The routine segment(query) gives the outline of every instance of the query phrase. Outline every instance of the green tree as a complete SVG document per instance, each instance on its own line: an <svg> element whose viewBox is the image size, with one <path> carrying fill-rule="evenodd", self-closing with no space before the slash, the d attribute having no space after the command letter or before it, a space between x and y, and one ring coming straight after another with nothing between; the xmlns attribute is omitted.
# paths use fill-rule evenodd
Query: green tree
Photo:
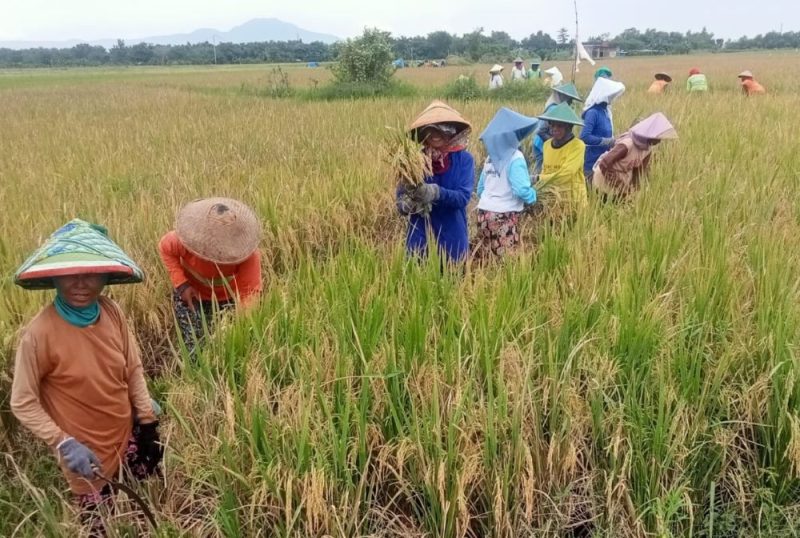
<svg viewBox="0 0 800 538"><path fill-rule="evenodd" d="M557 41L560 46L564 46L568 44L570 40L569 32L567 28L563 27L558 30L557 37Z"/></svg>
<svg viewBox="0 0 800 538"><path fill-rule="evenodd" d="M453 36L445 31L438 31L428 34L427 39L432 57L437 58L445 58L450 54L450 50L453 42Z"/></svg>
<svg viewBox="0 0 800 538"><path fill-rule="evenodd" d="M394 72L392 65L393 55L390 33L374 29L365 29L363 34L359 38L349 39L338 47L338 62L333 69L334 76L338 82L361 82L384 84L388 82Z"/></svg>

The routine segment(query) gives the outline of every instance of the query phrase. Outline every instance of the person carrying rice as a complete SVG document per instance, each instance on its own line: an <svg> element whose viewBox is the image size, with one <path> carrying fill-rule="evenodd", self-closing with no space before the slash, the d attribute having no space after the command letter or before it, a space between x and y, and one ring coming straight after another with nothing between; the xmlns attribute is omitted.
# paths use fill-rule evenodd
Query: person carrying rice
<svg viewBox="0 0 800 538"><path fill-rule="evenodd" d="M561 103L538 117L538 119L549 122L551 138L544 143L543 168L534 185L537 191L547 190L555 193L559 205L567 209L570 213L588 206L588 201L584 175L584 166L585 144L573 134L573 126L579 126L583 123L567 103Z"/></svg>
<svg viewBox="0 0 800 538"><path fill-rule="evenodd" d="M519 234L517 228L519 216L525 207L534 204L537 199L536 192L533 188L524 155L519 148L521 142L535 130L539 120L522 115L507 108L501 108L493 118L480 137L489 154L483 167L477 187L478 205L478 244L476 250L476 257L484 260L494 256L501 257L510 251L514 250L519 241Z"/></svg>
<svg viewBox="0 0 800 538"><path fill-rule="evenodd" d="M656 113L637 123L626 133L619 138L612 149L601 156L594 167L594 188L599 192L613 199L624 199L640 188L642 178L648 169L653 149L663 140L670 139L676 139L678 135L671 123L662 113Z"/></svg>
<svg viewBox="0 0 800 538"><path fill-rule="evenodd" d="M82 520L96 536L105 532L98 508L113 503L111 487L96 475L96 470L105 476L115 476L122 466L134 479L141 480L157 473L163 453L158 430L159 422L146 384L137 343L129 329L126 317L119 305L101 293L107 285L137 283L143 280L143 271L109 238L105 228L76 218L58 229L15 273L15 283L26 289L56 289L55 299L43 308L23 330L16 352L10 404L13 413L23 425L52 449L67 481Z"/></svg>
<svg viewBox="0 0 800 538"><path fill-rule="evenodd" d="M172 284L174 313L182 341L191 353L213 327L216 313L233 308L238 304L249 305L256 301L262 291L261 256L258 246L261 235L260 223L254 212L246 205L238 200L216 197L195 200L184 206L177 215L175 229L166 233L159 242L158 249L162 262L167 270Z"/></svg>
<svg viewBox="0 0 800 538"><path fill-rule="evenodd" d="M490 78L489 81L489 90L495 90L501 88L504 84L502 73L504 67L496 63L489 71Z"/></svg>
<svg viewBox="0 0 800 538"><path fill-rule="evenodd" d="M434 101L411 123L407 130L409 136L420 143L423 151L430 164L417 185L399 184L396 191L398 211L409 218L405 247L410 255L421 256L427 255L429 234L436 243L440 253L452 262L463 260L468 251L468 237L466 209L474 187L474 161L472 155L466 150L467 138L471 130L471 124L455 110L443 102Z"/></svg>
<svg viewBox="0 0 800 538"><path fill-rule="evenodd" d="M556 106L561 103L566 103L572 107L573 101L582 102L582 99L574 84L570 83L565 83L557 86L552 89L551 94L545 104L544 113L546 113ZM542 167L544 142L550 138L549 122L540 121L533 139L534 175L540 172Z"/></svg>

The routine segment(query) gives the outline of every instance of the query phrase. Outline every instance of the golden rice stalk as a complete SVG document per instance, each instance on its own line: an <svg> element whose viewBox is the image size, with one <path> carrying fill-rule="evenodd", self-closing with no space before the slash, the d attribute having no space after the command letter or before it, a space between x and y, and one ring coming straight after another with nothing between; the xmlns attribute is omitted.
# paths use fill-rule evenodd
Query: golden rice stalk
<svg viewBox="0 0 800 538"><path fill-rule="evenodd" d="M424 152L421 144L416 141L400 128L387 127L388 133L384 145L384 158L391 168L396 184L400 186L413 189L424 183L426 177L432 175L432 165L430 157Z"/></svg>

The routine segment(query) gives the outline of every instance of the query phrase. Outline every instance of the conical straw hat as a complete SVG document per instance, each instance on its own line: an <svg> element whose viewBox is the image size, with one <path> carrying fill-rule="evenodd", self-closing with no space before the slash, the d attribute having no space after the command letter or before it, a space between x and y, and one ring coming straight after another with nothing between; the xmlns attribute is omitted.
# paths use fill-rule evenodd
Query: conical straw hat
<svg viewBox="0 0 800 538"><path fill-rule="evenodd" d="M519 56L515 58L514 63L522 63L525 61Z"/></svg>
<svg viewBox="0 0 800 538"><path fill-rule="evenodd" d="M15 274L15 284L27 289L46 289L54 287L53 277L70 276L85 274L104 274L108 276L106 284L116 284L137 283L143 280L144 274L134 261L113 241L108 236L107 231L104 227L78 219L74 219L53 233L44 244L22 264Z"/></svg>
<svg viewBox="0 0 800 538"><path fill-rule="evenodd" d="M584 124L567 103L561 103L556 106L549 109L544 113L538 117L538 119L552 122L563 123L582 126Z"/></svg>
<svg viewBox="0 0 800 538"><path fill-rule="evenodd" d="M678 135L674 127L663 113L657 112L634 125L629 132L642 138L654 140L677 139Z"/></svg>
<svg viewBox="0 0 800 538"><path fill-rule="evenodd" d="M409 125L407 131L413 132L423 127L435 124L443 123L450 124L457 128L457 134L467 129L471 129L471 124L457 111L442 101L435 100Z"/></svg>
<svg viewBox="0 0 800 538"><path fill-rule="evenodd" d="M504 68L503 66L499 64L495 64L494 66L490 68L489 73L497 73L501 72Z"/></svg>
<svg viewBox="0 0 800 538"><path fill-rule="evenodd" d="M575 85L571 83L563 83L553 87L553 90L574 100L581 102L583 101Z"/></svg>
<svg viewBox="0 0 800 538"><path fill-rule="evenodd" d="M660 80L662 80L668 82L672 82L672 77L668 74L664 72L659 72L655 74L655 79Z"/></svg>
<svg viewBox="0 0 800 538"><path fill-rule="evenodd" d="M178 237L184 246L195 255L217 264L237 264L248 258L256 249L261 237L261 227L255 213L246 205L240 201L228 198L216 197L196 200L184 206L178 213L175 227Z"/></svg>
<svg viewBox="0 0 800 538"><path fill-rule="evenodd" d="M747 70L745 70L738 75L737 78L753 78L753 75L751 71Z"/></svg>

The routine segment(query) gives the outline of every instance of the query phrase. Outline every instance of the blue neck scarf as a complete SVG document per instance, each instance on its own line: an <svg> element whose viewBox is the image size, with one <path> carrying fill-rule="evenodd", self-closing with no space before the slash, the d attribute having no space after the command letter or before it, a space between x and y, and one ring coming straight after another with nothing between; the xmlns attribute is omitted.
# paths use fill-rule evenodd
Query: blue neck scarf
<svg viewBox="0 0 800 538"><path fill-rule="evenodd" d="M70 305L64 300L59 292L57 292L54 305L58 314L67 322L77 327L84 328L96 323L100 315L100 308L98 300L91 305L84 307L74 307Z"/></svg>

